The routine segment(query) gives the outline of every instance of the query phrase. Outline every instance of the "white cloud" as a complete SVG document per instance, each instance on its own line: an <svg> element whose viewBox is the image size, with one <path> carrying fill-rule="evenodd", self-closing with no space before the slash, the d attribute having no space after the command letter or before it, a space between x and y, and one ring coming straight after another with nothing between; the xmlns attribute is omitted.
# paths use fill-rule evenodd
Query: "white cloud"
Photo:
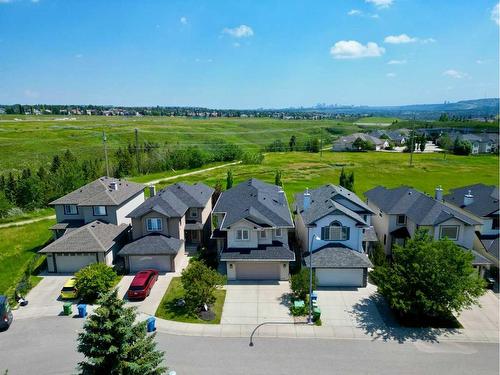
<svg viewBox="0 0 500 375"><path fill-rule="evenodd" d="M435 43L436 41L436 39L432 38L427 38L425 39L420 39L420 42L423 44L431 43Z"/></svg>
<svg viewBox="0 0 500 375"><path fill-rule="evenodd" d="M365 0L366 3L370 3L374 5L379 8L386 8L390 7L393 3L393 0Z"/></svg>
<svg viewBox="0 0 500 375"><path fill-rule="evenodd" d="M188 21L187 17L183 16L181 17L180 18L180 23L184 25L187 25Z"/></svg>
<svg viewBox="0 0 500 375"><path fill-rule="evenodd" d="M445 71L444 70L443 75L453 78L458 79L467 78L468 76L468 74L463 72L458 71L454 69L449 69Z"/></svg>
<svg viewBox="0 0 500 375"><path fill-rule="evenodd" d="M351 16L357 15L361 15L363 13L359 10L355 9L351 9L347 14Z"/></svg>
<svg viewBox="0 0 500 375"><path fill-rule="evenodd" d="M389 65L397 65L406 64L407 62L408 61L404 59L402 60L391 60L386 63Z"/></svg>
<svg viewBox="0 0 500 375"><path fill-rule="evenodd" d="M417 42L418 38L411 37L406 34L402 33L404 34L396 35L392 35L385 37L384 41L385 43L394 44L401 44Z"/></svg>
<svg viewBox="0 0 500 375"><path fill-rule="evenodd" d="M379 15L377 14L373 14L369 16L372 18L378 19L379 17Z"/></svg>
<svg viewBox="0 0 500 375"><path fill-rule="evenodd" d="M397 76L396 73L390 72L386 74L387 77L392 78L393 78Z"/></svg>
<svg viewBox="0 0 500 375"><path fill-rule="evenodd" d="M222 32L236 38L241 38L250 37L254 35L254 32L252 28L246 25L240 25L240 26L233 28L224 28Z"/></svg>
<svg viewBox="0 0 500 375"><path fill-rule="evenodd" d="M347 41L342 40L337 42L331 47L330 52L333 58L338 59L353 59L369 57L378 57L382 55L385 51L384 47L379 47L377 43L369 42L365 45L353 40Z"/></svg>
<svg viewBox="0 0 500 375"><path fill-rule="evenodd" d="M500 26L500 2L499 1L493 8L491 12L491 18L496 24Z"/></svg>

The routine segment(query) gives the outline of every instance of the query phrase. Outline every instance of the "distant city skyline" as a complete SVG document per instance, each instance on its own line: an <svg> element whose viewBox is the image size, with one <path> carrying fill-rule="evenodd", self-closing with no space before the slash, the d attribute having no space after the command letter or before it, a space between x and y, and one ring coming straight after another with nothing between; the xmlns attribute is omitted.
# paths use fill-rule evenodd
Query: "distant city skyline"
<svg viewBox="0 0 500 375"><path fill-rule="evenodd" d="M421 0L350 0L338 2L326 1L237 1L129 1L0 0L0 104L85 104L127 106L194 106L225 109L311 107L318 103L377 106L441 103L499 96L499 0L467 0L428 2Z"/></svg>

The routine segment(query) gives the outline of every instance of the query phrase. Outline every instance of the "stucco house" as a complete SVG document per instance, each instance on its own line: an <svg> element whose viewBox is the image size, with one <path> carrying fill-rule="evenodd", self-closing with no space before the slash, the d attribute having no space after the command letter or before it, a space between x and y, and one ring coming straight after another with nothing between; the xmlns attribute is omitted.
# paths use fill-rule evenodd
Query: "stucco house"
<svg viewBox="0 0 500 375"><path fill-rule="evenodd" d="M370 142L375 145L375 150L382 150L388 147L389 143L387 139L382 139L363 133L355 133L347 136L342 136L334 142L332 147L332 151L358 151L354 145L355 141L358 139L365 141Z"/></svg>
<svg viewBox="0 0 500 375"><path fill-rule="evenodd" d="M473 265L479 268L481 272L491 264L488 260L473 250L476 230L483 224L473 216L465 212L449 206L442 201L442 191L440 187L436 188L434 198L415 189L406 186L390 189L380 186L366 192L367 204L375 213L372 219L373 225L387 255L391 256L393 244L404 245L407 239L412 237L417 229L426 229L435 240L446 237L465 249L472 251L474 258Z"/></svg>
<svg viewBox="0 0 500 375"><path fill-rule="evenodd" d="M119 255L125 257L125 266L130 272L134 272L149 268L153 268L163 272L174 271L179 268L186 247L195 249L199 246L206 244L210 233L210 214L212 207L212 197L214 189L202 183L196 183L192 185L181 183L176 183L161 190L156 194L153 186L150 187L150 197L127 216L132 220L132 242L126 245L120 250Z"/></svg>
<svg viewBox="0 0 500 375"><path fill-rule="evenodd" d="M57 223L49 229L53 231L55 241L39 251L47 256L48 272L74 272L91 263L100 262L112 265L116 254L120 247L126 242L131 222L127 215L144 201L144 185L110 177L102 177L50 203L55 209Z"/></svg>
<svg viewBox="0 0 500 375"><path fill-rule="evenodd" d="M281 187L263 182L252 178L233 187L223 192L216 203L212 213L213 232L212 237L216 242L220 260L225 266L228 280L287 280L289 276L289 262L295 261L295 254L290 249L288 243L288 231L294 227L286 196Z"/></svg>
<svg viewBox="0 0 500 375"><path fill-rule="evenodd" d="M449 194L445 195L443 198L445 202L460 210L464 211L475 216L482 224L476 232L476 236L475 249L485 251L489 260L492 260L498 268L499 256L500 219L499 198L499 190L497 186L491 185L485 185L481 184L470 185L457 188L451 189Z"/></svg>
<svg viewBox="0 0 500 375"><path fill-rule="evenodd" d="M304 256L303 266L309 267L311 261L316 277L317 286L358 287L365 287L367 283L367 271L372 265L365 251L368 247L369 242L378 240L373 234L373 229L370 225L371 217L374 213L367 205L352 192L340 186L328 184L316 189L307 191L295 195L294 207L296 234Z"/></svg>

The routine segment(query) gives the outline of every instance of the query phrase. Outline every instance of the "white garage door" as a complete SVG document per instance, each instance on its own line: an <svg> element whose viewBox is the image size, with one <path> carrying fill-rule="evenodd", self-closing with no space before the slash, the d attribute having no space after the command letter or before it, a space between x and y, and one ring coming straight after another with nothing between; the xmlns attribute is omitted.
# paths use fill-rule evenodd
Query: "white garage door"
<svg viewBox="0 0 500 375"><path fill-rule="evenodd" d="M129 262L130 272L137 272L143 270L150 269L154 269L163 272L167 272L171 270L171 256L167 255L159 256L161 255L153 255L149 256L145 255L146 256L129 256Z"/></svg>
<svg viewBox="0 0 500 375"><path fill-rule="evenodd" d="M363 286L363 269L316 269L316 277L318 286L337 286L341 287L348 286Z"/></svg>
<svg viewBox="0 0 500 375"><path fill-rule="evenodd" d="M57 272L64 273L69 273L76 272L82 268L90 264L98 262L97 261L95 253L87 254L77 253L79 254L72 254L68 253L66 254L56 254L55 257L56 262Z"/></svg>
<svg viewBox="0 0 500 375"><path fill-rule="evenodd" d="M239 280L280 280L280 263L272 262L242 262L236 264L236 278Z"/></svg>

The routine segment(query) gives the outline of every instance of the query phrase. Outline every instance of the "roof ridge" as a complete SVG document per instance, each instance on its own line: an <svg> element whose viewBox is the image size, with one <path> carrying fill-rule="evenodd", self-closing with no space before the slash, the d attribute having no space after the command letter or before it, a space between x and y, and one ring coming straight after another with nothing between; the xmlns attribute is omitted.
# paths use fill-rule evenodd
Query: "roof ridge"
<svg viewBox="0 0 500 375"><path fill-rule="evenodd" d="M105 247L99 239L93 232L90 228L94 227L92 225L92 224L97 222L97 223L101 224L105 224L104 223L98 220L96 220L88 224L91 224L87 226L85 226L87 230L92 236L104 251L105 250L107 249Z"/></svg>

